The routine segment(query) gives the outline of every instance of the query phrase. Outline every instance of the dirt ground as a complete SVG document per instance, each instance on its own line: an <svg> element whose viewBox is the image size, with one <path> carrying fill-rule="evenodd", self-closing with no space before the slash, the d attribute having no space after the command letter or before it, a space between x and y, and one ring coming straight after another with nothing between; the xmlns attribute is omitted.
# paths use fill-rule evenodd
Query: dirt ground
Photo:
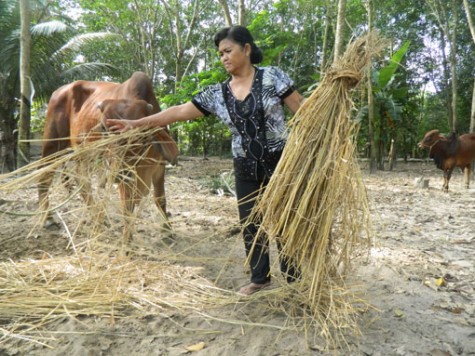
<svg viewBox="0 0 475 356"><path fill-rule="evenodd" d="M48 348L27 341L10 338L3 327L8 321L0 314L0 355L242 355L395 355L475 355L475 182L468 191L463 186L462 173L454 172L448 194L441 192L442 174L429 162L399 163L392 172L363 173L372 212L374 243L369 257L355 259L355 268L348 281L372 307L359 314L358 321L361 335L347 334L347 347L327 349L316 330L304 328L279 308L272 309L271 301L264 292L210 312L205 317L199 313L171 310L140 317L125 317L111 323L109 318L94 317L68 318L49 326L51 337ZM170 220L174 230L174 238L164 237L154 217L156 211L152 207L144 206L136 234L137 248L146 250L151 257L173 256L173 264L202 267L202 276L220 288L232 291L245 284L249 277L244 266L244 250L237 226L237 211L235 198L222 190L217 177L231 169L231 160L212 158L207 160L183 157L178 166L167 168L166 185ZM63 230L49 231L35 227L30 216L0 215L0 262L18 261L39 258L46 253L53 256L70 254L71 250ZM36 204L36 190L30 187L8 196L0 196L0 208L34 211ZM416 185L416 178L428 179L428 188ZM277 272L272 285L279 286L279 277ZM191 351L186 348L194 345L201 350ZM114 235L120 236L120 227ZM66 205L63 210L72 209Z"/></svg>

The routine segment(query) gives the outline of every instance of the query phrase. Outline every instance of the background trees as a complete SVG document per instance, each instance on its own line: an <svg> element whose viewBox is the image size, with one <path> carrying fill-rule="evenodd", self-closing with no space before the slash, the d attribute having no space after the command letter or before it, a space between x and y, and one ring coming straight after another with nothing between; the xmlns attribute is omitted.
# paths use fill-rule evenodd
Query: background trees
<svg viewBox="0 0 475 356"><path fill-rule="evenodd" d="M138 70L146 72L155 84L157 96L164 107L188 100L204 86L223 80L226 76L219 62L213 42L213 35L218 29L231 23L242 23L250 28L264 53L264 65L279 65L291 75L302 92L310 90L319 82L320 76L350 39L361 34L372 26L388 39L389 45L383 58L374 60L370 94L361 87L355 96L361 128L358 141L361 154L370 157L372 152L377 168L384 170L392 141L394 156L407 158L422 155L415 147L425 131L435 128L447 133L453 130L466 133L470 128L474 82L473 55L475 45L467 18L475 5L475 0L419 0L400 2L381 0L374 4L369 14L369 0L244 0L238 1L218 0L135 0L128 2L116 0L30 0L31 59L30 63L33 98L31 130L40 129L44 112L41 108L53 90L62 84L75 79L96 79L122 81ZM13 130L17 127L20 95L20 16L18 1L2 0L0 5L0 126L4 141L13 142ZM190 123L174 124L172 128L184 154L229 155L229 133L215 118L209 117ZM2 168L14 169L11 160L2 157ZM403 57L395 55L406 45ZM338 14L346 16L338 25ZM369 118L370 108L374 111L374 117ZM385 76L391 67L391 77Z"/></svg>
<svg viewBox="0 0 475 356"><path fill-rule="evenodd" d="M12 0L5 0L0 2L0 142L0 172L16 169L17 137L19 130L21 141L22 150L18 151L20 160L26 163L29 159L28 143L23 141L31 136L29 131L41 130L43 125L46 103L53 90L65 83L78 78L89 79L99 79L114 73L114 69L110 64L86 62L80 53L80 49L89 43L114 37L114 35L107 33L92 33L82 30L74 24L72 19L64 15L64 8L58 2L29 1L28 18L24 24L23 31L29 32L31 37L29 45L30 53L28 61L29 69L22 81L20 77L21 52L20 47L20 30L22 26L20 16L20 2ZM27 117L19 126L21 101L26 109L34 114L31 119Z"/></svg>

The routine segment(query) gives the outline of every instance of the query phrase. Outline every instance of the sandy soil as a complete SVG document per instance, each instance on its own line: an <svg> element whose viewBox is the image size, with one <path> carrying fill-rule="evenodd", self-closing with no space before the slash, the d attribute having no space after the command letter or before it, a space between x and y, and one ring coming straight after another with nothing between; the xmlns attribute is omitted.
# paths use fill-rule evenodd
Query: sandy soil
<svg viewBox="0 0 475 356"><path fill-rule="evenodd" d="M441 192L442 174L429 162L399 163L395 171L364 175L372 210L375 243L369 257L355 260L355 270L349 275L349 282L373 307L361 312L358 318L361 335L346 334L347 348L327 349L315 329L306 330L280 308L272 305L275 301L264 293L208 312L206 317L199 313L168 310L137 317L133 315L111 322L110 318L90 317L66 318L48 327L52 338L48 348L25 341L6 337L2 325L8 322L0 315L0 355L174 355L325 355L329 354L356 355L475 355L475 228L475 188L463 189L462 174L454 173L449 194ZM244 250L237 226L237 212L235 198L212 187L213 178L231 169L231 160L183 158L178 166L168 168L166 184L170 219L175 232L174 240L164 237L155 218L155 210L145 204L135 236L136 248L158 258L170 257L174 264L202 267L202 275L218 287L233 291L246 283L249 277L244 267ZM62 230L51 231L35 228L31 217L0 215L0 262L17 261L44 256L45 252L52 256L69 255L72 251ZM8 209L35 210L36 191L30 188L17 191L13 196L0 196L0 204ZM428 189L415 186L415 178L429 179ZM204 349L190 352L187 347L204 342ZM106 238L110 241L121 234L119 229ZM279 286L279 277L277 272L273 285Z"/></svg>

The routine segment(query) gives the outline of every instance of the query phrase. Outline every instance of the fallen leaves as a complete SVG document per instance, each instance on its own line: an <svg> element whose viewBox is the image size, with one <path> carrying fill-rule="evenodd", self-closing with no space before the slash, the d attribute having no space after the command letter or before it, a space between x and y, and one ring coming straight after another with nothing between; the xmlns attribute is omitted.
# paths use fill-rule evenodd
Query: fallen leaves
<svg viewBox="0 0 475 356"><path fill-rule="evenodd" d="M394 309L393 314L395 317L399 318L403 318L405 315L405 313L399 309L395 308L397 309Z"/></svg>
<svg viewBox="0 0 475 356"><path fill-rule="evenodd" d="M190 352L193 352L200 351L205 348L205 344L204 342L200 342L186 347L186 350Z"/></svg>

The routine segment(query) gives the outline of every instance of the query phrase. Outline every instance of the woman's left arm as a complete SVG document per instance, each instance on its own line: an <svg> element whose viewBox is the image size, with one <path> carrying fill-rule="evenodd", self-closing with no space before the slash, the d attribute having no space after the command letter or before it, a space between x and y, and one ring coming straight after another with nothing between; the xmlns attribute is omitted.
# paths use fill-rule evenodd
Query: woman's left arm
<svg viewBox="0 0 475 356"><path fill-rule="evenodd" d="M295 90L283 100L293 114L295 114L305 99L297 90Z"/></svg>

